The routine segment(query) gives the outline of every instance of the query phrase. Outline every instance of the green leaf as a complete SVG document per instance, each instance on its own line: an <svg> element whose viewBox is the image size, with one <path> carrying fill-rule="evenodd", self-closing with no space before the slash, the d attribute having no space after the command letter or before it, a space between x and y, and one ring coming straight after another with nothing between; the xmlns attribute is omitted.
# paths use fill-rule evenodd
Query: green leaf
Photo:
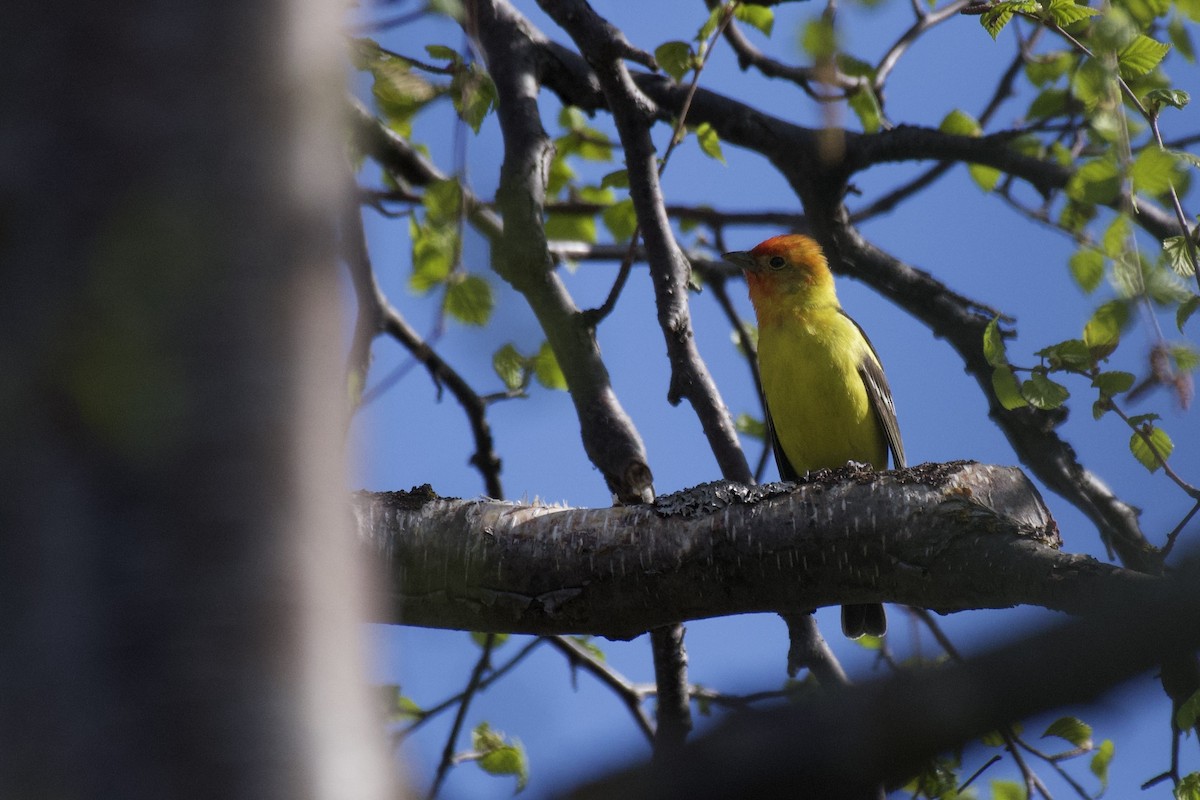
<svg viewBox="0 0 1200 800"><path fill-rule="evenodd" d="M939 129L948 134L972 137L978 137L982 135L982 128L976 119L966 112L959 109L955 109L948 113L939 125ZM968 170L974 181L985 191L991 191L999 181L1001 173L998 169L984 165L974 164L968 164Z"/></svg>
<svg viewBox="0 0 1200 800"><path fill-rule="evenodd" d="M716 131L710 123L704 122L699 125L695 130L695 134L702 151L708 156L725 164L725 159L721 150L720 140Z"/></svg>
<svg viewBox="0 0 1200 800"><path fill-rule="evenodd" d="M460 212L462 200L462 193L460 183L455 179L451 178L433 182L428 184L422 197L422 204L426 213L426 222L435 225L443 225L456 223Z"/></svg>
<svg viewBox="0 0 1200 800"><path fill-rule="evenodd" d="M1163 266L1154 264L1143 258L1140 262L1142 274L1142 282L1145 288L1145 294L1158 304L1174 306L1187 300L1191 295L1183 279L1173 272Z"/></svg>
<svg viewBox="0 0 1200 800"><path fill-rule="evenodd" d="M491 634L473 631L468 634L475 645L481 648L486 647L489 635L492 637L492 645L493 649L502 645L508 641L510 634L504 633L497 633Z"/></svg>
<svg viewBox="0 0 1200 800"><path fill-rule="evenodd" d="M469 125L475 133L479 133L483 120L495 108L497 97L495 86L490 77L476 65L472 64L468 69L457 71L451 85L451 93L455 108L461 119Z"/></svg>
<svg viewBox="0 0 1200 800"><path fill-rule="evenodd" d="M1117 198L1120 187L1119 175L1115 162L1108 157L1086 161L1069 179L1066 188L1067 196L1081 203L1092 204L1108 204Z"/></svg>
<svg viewBox="0 0 1200 800"><path fill-rule="evenodd" d="M1183 90L1156 88L1148 92L1143 98L1143 102L1156 112L1164 106L1170 106L1177 109L1181 109L1187 106L1190 101L1190 94Z"/></svg>
<svg viewBox="0 0 1200 800"><path fill-rule="evenodd" d="M712 9L707 19L698 31L694 41L702 42L708 39L716 30L722 19L725 7L721 4L716 4Z"/></svg>
<svg viewBox="0 0 1200 800"><path fill-rule="evenodd" d="M939 125L939 130L949 134L973 137L981 136L982 129L977 120L970 114L959 109L954 109L945 116Z"/></svg>
<svg viewBox="0 0 1200 800"><path fill-rule="evenodd" d="M557 198L564 188L570 184L576 177L575 173L567 162L564 153L558 152L551 160L547 179L546 192L549 198Z"/></svg>
<svg viewBox="0 0 1200 800"><path fill-rule="evenodd" d="M992 796L992 800L1026 800L1026 794L1024 786L1015 781L1007 780L991 780L990 785Z"/></svg>
<svg viewBox="0 0 1200 800"><path fill-rule="evenodd" d="M577 189L576 194L578 199L584 202L600 205L610 205L615 202L615 193L611 190L606 188L594 186L582 186Z"/></svg>
<svg viewBox="0 0 1200 800"><path fill-rule="evenodd" d="M1182 17L1174 16L1168 24L1167 29L1169 38L1176 51L1189 63L1195 63L1196 57L1195 48L1188 28L1183 22Z"/></svg>
<svg viewBox="0 0 1200 800"><path fill-rule="evenodd" d="M593 637L586 635L574 635L569 637L590 654L596 660L602 662L606 661L606 657L605 653L594 641Z"/></svg>
<svg viewBox="0 0 1200 800"><path fill-rule="evenodd" d="M1177 0L1176 5L1177 9L1184 15L1194 22L1200 22L1200 0Z"/></svg>
<svg viewBox="0 0 1200 800"><path fill-rule="evenodd" d="M1099 778L1103 787L1107 789L1108 781L1108 768L1114 756L1115 750L1115 746L1111 740L1105 739L1099 746L1096 751L1091 760L1090 767L1091 772Z"/></svg>
<svg viewBox="0 0 1200 800"><path fill-rule="evenodd" d="M601 188L620 188L629 189L629 178L627 169L621 169L606 174L601 178Z"/></svg>
<svg viewBox="0 0 1200 800"><path fill-rule="evenodd" d="M1111 282L1121 299L1131 299L1146 294L1145 271L1141 262L1140 254L1131 250L1127 252L1117 252L1113 260Z"/></svg>
<svg viewBox="0 0 1200 800"><path fill-rule="evenodd" d="M1132 434L1129 445L1131 453L1148 470L1153 473L1161 467L1160 457L1165 461L1169 458L1174 446L1172 440L1162 429L1152 425L1144 425Z"/></svg>
<svg viewBox="0 0 1200 800"><path fill-rule="evenodd" d="M1051 723L1043 733L1041 739L1053 736L1063 739L1078 748L1088 750L1092 749L1092 730L1090 726L1077 718L1069 716L1063 716Z"/></svg>
<svg viewBox="0 0 1200 800"><path fill-rule="evenodd" d="M428 713L414 701L403 694L402 689L399 685L384 685L379 687L381 693L380 697L386 717L388 722L395 723L407 722L424 717Z"/></svg>
<svg viewBox="0 0 1200 800"><path fill-rule="evenodd" d="M579 131L587 128L587 118L583 111L577 107L568 105L561 108L558 117L559 126L568 131Z"/></svg>
<svg viewBox="0 0 1200 800"><path fill-rule="evenodd" d="M411 122L417 112L431 101L448 91L446 87L434 85L421 76L413 72L409 63L382 53L374 43L362 44L361 39L358 52L361 59L368 63L372 78L372 93L379 111L389 128L407 137L411 135Z"/></svg>
<svg viewBox="0 0 1200 800"><path fill-rule="evenodd" d="M994 317L986 326L983 339L983 346L985 358L990 365L994 367L1006 366L1008 363L1004 341L999 326L999 317Z"/></svg>
<svg viewBox="0 0 1200 800"><path fill-rule="evenodd" d="M454 48L446 46L433 44L431 45L426 45L425 50L428 55L434 59L442 59L457 63L462 60L459 54Z"/></svg>
<svg viewBox="0 0 1200 800"><path fill-rule="evenodd" d="M1200 800L1200 772L1193 772L1183 777L1180 782L1174 789L1173 800Z"/></svg>
<svg viewBox="0 0 1200 800"><path fill-rule="evenodd" d="M1091 350L1096 359L1103 359L1113 352L1119 344L1121 333L1128 320L1129 310L1126 302L1118 300L1108 302L1097 309L1084 327L1083 340Z"/></svg>
<svg viewBox="0 0 1200 800"><path fill-rule="evenodd" d="M1156 67L1170 49L1169 44L1159 42L1143 34L1138 34L1135 39L1125 46L1118 54L1118 66L1121 76L1127 80L1147 73Z"/></svg>
<svg viewBox="0 0 1200 800"><path fill-rule="evenodd" d="M1177 728L1182 731L1187 731L1195 726L1200 716L1200 689L1194 693L1185 701L1181 703L1175 715L1175 723Z"/></svg>
<svg viewBox="0 0 1200 800"><path fill-rule="evenodd" d="M1158 18L1165 15L1171 9L1171 0L1123 0L1121 6L1124 10L1128 11L1140 28L1146 28Z"/></svg>
<svg viewBox="0 0 1200 800"><path fill-rule="evenodd" d="M998 731L991 731L980 737L980 742L984 745L990 747L1003 747L1007 745L1005 737Z"/></svg>
<svg viewBox="0 0 1200 800"><path fill-rule="evenodd" d="M831 58L839 49L839 43L836 30L832 21L824 16L808 19L801 30L801 44L803 51L815 60Z"/></svg>
<svg viewBox="0 0 1200 800"><path fill-rule="evenodd" d="M865 133L876 133L882 128L882 110L876 95L869 87L864 86L849 95L847 99L848 104L858 118Z"/></svg>
<svg viewBox="0 0 1200 800"><path fill-rule="evenodd" d="M1135 377L1132 373L1121 371L1108 371L1097 374L1092 381L1092 385L1100 390L1102 394L1109 397L1126 392L1132 387L1135 381Z"/></svg>
<svg viewBox="0 0 1200 800"><path fill-rule="evenodd" d="M1182 334L1184 326L1188 320L1200 307L1200 295L1193 295L1179 306L1176 312L1176 318L1177 328Z"/></svg>
<svg viewBox="0 0 1200 800"><path fill-rule="evenodd" d="M1011 4L1002 2L997 4L980 16L981 23L994 40L998 37L999 32L1005 27L1012 18L1014 12Z"/></svg>
<svg viewBox="0 0 1200 800"><path fill-rule="evenodd" d="M410 237L412 244L412 273L409 279L409 285L412 291L422 295L445 282L452 270L456 248L457 236L455 229L449 225L437 227L419 223L410 218Z"/></svg>
<svg viewBox="0 0 1200 800"><path fill-rule="evenodd" d="M1170 347L1170 353L1177 370L1183 372L1190 372L1196 369L1200 364L1200 352L1189 345L1185 344L1175 344Z"/></svg>
<svg viewBox="0 0 1200 800"><path fill-rule="evenodd" d="M1132 233L1132 226L1128 217L1122 213L1113 218L1101 238L1101 248L1107 257L1116 259L1126 252Z"/></svg>
<svg viewBox="0 0 1200 800"><path fill-rule="evenodd" d="M1180 181L1182 164L1170 151L1151 146L1140 152L1131 167L1130 174L1135 190L1153 196L1164 194Z"/></svg>
<svg viewBox="0 0 1200 800"><path fill-rule="evenodd" d="M495 303L490 284L482 276L457 273L449 279L443 307L447 314L465 324L476 326L483 326L489 321Z"/></svg>
<svg viewBox="0 0 1200 800"><path fill-rule="evenodd" d="M1042 409L1052 409L1060 407L1069 397L1069 391L1063 385L1051 380L1041 373L1034 373L1031 378L1023 382L1021 389L1022 394L1031 406Z"/></svg>
<svg viewBox="0 0 1200 800"><path fill-rule="evenodd" d="M1069 264L1072 275L1076 282L1085 293L1090 294L1100 285L1104 274L1104 256L1100 251L1090 248L1085 248L1077 251L1070 257Z"/></svg>
<svg viewBox="0 0 1200 800"><path fill-rule="evenodd" d="M1031 103L1026 113L1026 117L1030 119L1048 119L1065 114L1068 110L1068 102L1070 95L1066 89L1048 88L1038 94Z"/></svg>
<svg viewBox="0 0 1200 800"><path fill-rule="evenodd" d="M1036 353L1039 357L1047 359L1052 370L1070 370L1081 372L1091 369L1094 363L1090 349L1082 340L1075 339L1062 342L1043 349Z"/></svg>
<svg viewBox="0 0 1200 800"><path fill-rule="evenodd" d="M610 233L614 241L619 242L628 241L637 229L638 223L632 199L626 197L625 199L605 209L601 214L602 221Z"/></svg>
<svg viewBox="0 0 1200 800"><path fill-rule="evenodd" d="M1065 230L1075 233L1081 233L1088 223L1095 217L1097 213L1094 205L1083 203L1070 199L1065 204L1059 218L1059 223Z"/></svg>
<svg viewBox="0 0 1200 800"><path fill-rule="evenodd" d="M493 354L492 363L494 370L509 391L515 391L521 388L526 380L528 359L521 355L511 342L505 344Z"/></svg>
<svg viewBox="0 0 1200 800"><path fill-rule="evenodd" d="M1192 254L1183 235L1165 238L1162 243L1165 260L1174 272L1181 277L1192 277L1195 273L1195 265L1192 260Z"/></svg>
<svg viewBox="0 0 1200 800"><path fill-rule="evenodd" d="M738 415L734 421L735 429L740 433L755 439L762 440L766 439L766 426L765 421L744 412Z"/></svg>
<svg viewBox="0 0 1200 800"><path fill-rule="evenodd" d="M1045 16L1061 27L1066 27L1074 23L1101 13L1100 10L1077 4L1072 0L1051 0L1045 12Z"/></svg>
<svg viewBox="0 0 1200 800"><path fill-rule="evenodd" d="M597 239L596 226L594 217L587 214L551 212L547 215L545 226L546 237L551 240L566 241L581 241L589 243L595 243Z"/></svg>
<svg viewBox="0 0 1200 800"><path fill-rule="evenodd" d="M517 778L517 792L523 791L528 781L528 764L526 754L519 740L514 740L510 743L505 740L504 734L494 731L484 721L473 731L472 740L473 749L480 755L477 762L484 771L492 775L511 775Z"/></svg>
<svg viewBox="0 0 1200 800"><path fill-rule="evenodd" d="M835 60L839 69L848 76L868 78L873 80L877 74L874 65L842 52L836 53Z"/></svg>
<svg viewBox="0 0 1200 800"><path fill-rule="evenodd" d="M534 373L539 383L546 388L550 389L565 390L569 387L559 366L555 355L548 342L544 342L532 360Z"/></svg>
<svg viewBox="0 0 1200 800"><path fill-rule="evenodd" d="M1075 56L1067 51L1054 51L1054 52L1033 56L1025 62L1024 69L1027 78L1034 86L1045 87L1055 82L1067 72L1075 62Z"/></svg>
<svg viewBox="0 0 1200 800"><path fill-rule="evenodd" d="M465 12L461 0L428 0L427 5L428 11L435 13L444 15L453 19L458 22L462 22L465 18Z"/></svg>
<svg viewBox="0 0 1200 800"><path fill-rule="evenodd" d="M1005 365L995 367L992 376L992 386L998 401L1005 410L1013 410L1027 406L1028 402L1022 394L1020 387L1011 368Z"/></svg>
<svg viewBox="0 0 1200 800"><path fill-rule="evenodd" d="M673 78L676 82L680 82L694 64L694 54L691 47L688 43L680 41L668 41L655 49L655 59L661 69Z"/></svg>
<svg viewBox="0 0 1200 800"><path fill-rule="evenodd" d="M771 37L774 21L774 14L772 9L766 6L751 4L744 4L737 7L735 13L737 19L757 29L767 36Z"/></svg>
<svg viewBox="0 0 1200 800"><path fill-rule="evenodd" d="M1087 110L1094 110L1103 102L1110 101L1114 94L1113 74L1107 65L1095 58L1085 58L1072 76L1070 82L1070 89L1073 96L1082 103Z"/></svg>
<svg viewBox="0 0 1200 800"><path fill-rule="evenodd" d="M972 163L968 165L968 173L979 187L986 192L991 192L999 182L1002 175L1001 171L996 168L980 164Z"/></svg>

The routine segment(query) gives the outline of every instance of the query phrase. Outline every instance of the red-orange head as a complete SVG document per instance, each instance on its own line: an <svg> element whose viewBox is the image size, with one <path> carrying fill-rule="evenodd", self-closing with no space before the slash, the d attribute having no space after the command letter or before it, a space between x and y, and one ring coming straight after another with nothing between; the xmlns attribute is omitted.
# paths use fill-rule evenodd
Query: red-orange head
<svg viewBox="0 0 1200 800"><path fill-rule="evenodd" d="M797 234L789 234L769 238L748 251L725 253L724 258L742 268L747 281L750 297L762 325L764 315L774 316L770 312L785 306L837 304L832 275L821 247L810 237Z"/></svg>

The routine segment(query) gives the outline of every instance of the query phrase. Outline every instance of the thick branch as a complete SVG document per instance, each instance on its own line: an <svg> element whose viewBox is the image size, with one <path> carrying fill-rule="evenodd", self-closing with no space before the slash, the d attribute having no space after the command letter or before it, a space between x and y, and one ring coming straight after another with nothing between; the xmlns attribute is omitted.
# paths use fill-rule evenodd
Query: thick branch
<svg viewBox="0 0 1200 800"><path fill-rule="evenodd" d="M1161 662L1191 653L1200 643L1200 598L1196 593L1197 577L1194 565L1176 579L1126 585L1132 593L1113 586L1111 595L1098 594L1090 618L1063 624L984 653L961 664L920 672L904 672L890 678L823 695L812 702L759 713L736 715L690 745L677 761L658 768L638 766L570 795L577 798L686 798L690 800L731 797L792 798L817 785L824 799L865 798L878 782L900 783L912 776L928 759L1003 725L1042 711L1092 701L1111 688Z"/></svg>
<svg viewBox="0 0 1200 800"><path fill-rule="evenodd" d="M655 149L650 134L656 110L635 85L624 64L625 50L610 32L614 29L582 0L541 0L542 8L571 35L596 73L623 145L632 198L646 248L660 324L671 363L671 381L668 399L673 405L686 398L695 410L725 478L745 482L753 480L731 418L697 349L688 304L689 266L674 238L663 203Z"/></svg>
<svg viewBox="0 0 1200 800"><path fill-rule="evenodd" d="M469 5L470 14L497 90L499 119L506 149L496 201L504 217L504 235L493 242L493 267L526 298L547 336L565 378L578 415L585 451L603 474L610 490L626 503L650 497L652 479L641 438L614 394L597 342L553 268L544 231L545 186L552 145L542 125L537 105L538 90L533 49L524 29L528 24L505 4L480 0Z"/></svg>
<svg viewBox="0 0 1200 800"><path fill-rule="evenodd" d="M361 542L384 560L394 580L391 621L425 626L543 634L586 633L624 639L672 621L751 612L797 611L844 603L889 601L946 611L1030 604L1079 613L1117 587L1154 586L1157 580L1059 551L1056 527L1037 492L1019 470L961 462L877 474L866 471L823 471L792 490L787 483L755 487L721 482L661 498L652 506L585 509L441 499L432 494L358 494L354 506Z"/></svg>

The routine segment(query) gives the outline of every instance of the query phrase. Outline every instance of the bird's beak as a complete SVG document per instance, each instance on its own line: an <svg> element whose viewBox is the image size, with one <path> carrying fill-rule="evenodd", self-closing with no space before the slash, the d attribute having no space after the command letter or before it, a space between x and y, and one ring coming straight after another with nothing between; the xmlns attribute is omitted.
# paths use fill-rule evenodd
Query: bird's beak
<svg viewBox="0 0 1200 800"><path fill-rule="evenodd" d="M749 251L735 251L722 254L724 259L744 270L755 272L757 271L757 265L756 261Z"/></svg>

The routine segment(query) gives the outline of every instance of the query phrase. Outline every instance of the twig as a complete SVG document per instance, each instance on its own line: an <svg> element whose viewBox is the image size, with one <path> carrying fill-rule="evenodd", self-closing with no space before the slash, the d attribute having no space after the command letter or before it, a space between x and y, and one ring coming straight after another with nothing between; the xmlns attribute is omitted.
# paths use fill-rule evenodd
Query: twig
<svg viewBox="0 0 1200 800"><path fill-rule="evenodd" d="M477 691L482 692L510 671L528 656L535 649L549 640L544 637L535 637L502 665L490 671L488 675L480 681ZM424 709L420 716L396 734L395 739L398 743L404 740L431 719L439 715L444 711L465 699L466 695L466 689L428 709Z"/></svg>
<svg viewBox="0 0 1200 800"><path fill-rule="evenodd" d="M640 729L650 742L654 742L654 726L642 703L649 692L634 684L606 663L595 658L593 654L570 637L555 636L544 639L567 657L572 667L581 667L591 674L611 689L625 704Z"/></svg>
<svg viewBox="0 0 1200 800"><path fill-rule="evenodd" d="M437 795L451 766L455 763L454 750L472 699L480 686L484 671L488 668L495 635L489 633L486 637L481 654L473 670L461 700L452 728L445 745L433 783L427 795L427 800L433 800Z"/></svg>
<svg viewBox="0 0 1200 800"><path fill-rule="evenodd" d="M503 497L503 489L500 479L500 460L494 450L494 444L486 413L486 405L466 380L436 353L388 302L374 277L360 211L353 209L344 214L343 249L358 301L358 315L348 362L352 380L365 381L370 355L370 343L380 333L387 333L403 345L417 362L422 364L440 391L443 386L449 389L466 414L471 428L475 446L470 462L482 475L487 495L498 499Z"/></svg>

